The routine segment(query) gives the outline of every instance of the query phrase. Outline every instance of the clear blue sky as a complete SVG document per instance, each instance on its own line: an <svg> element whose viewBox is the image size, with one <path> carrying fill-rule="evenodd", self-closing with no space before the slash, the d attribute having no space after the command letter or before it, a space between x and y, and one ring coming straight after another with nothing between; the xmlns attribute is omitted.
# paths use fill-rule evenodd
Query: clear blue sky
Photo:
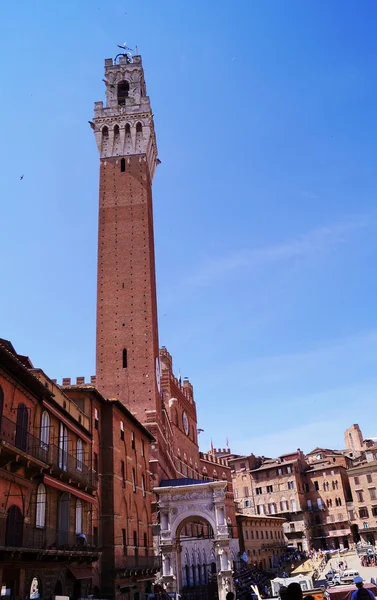
<svg viewBox="0 0 377 600"><path fill-rule="evenodd" d="M377 246L377 162L377 3L370 1L326 0L152 1L134 2L82 0L61 2L21 0L3 4L0 35L2 131L0 151L1 257L0 333L53 377L90 375L94 373L98 155L88 120L92 118L94 101L104 99L103 60L116 54L116 43L137 44L144 61L148 91L153 105L161 161L154 183L154 204L160 326L160 342L173 354L175 370L190 378L195 387L202 447L223 446L227 436L233 451L275 455L300 447L307 452L317 445L343 447L343 429L357 421L366 435L376 435L377 359Z"/></svg>

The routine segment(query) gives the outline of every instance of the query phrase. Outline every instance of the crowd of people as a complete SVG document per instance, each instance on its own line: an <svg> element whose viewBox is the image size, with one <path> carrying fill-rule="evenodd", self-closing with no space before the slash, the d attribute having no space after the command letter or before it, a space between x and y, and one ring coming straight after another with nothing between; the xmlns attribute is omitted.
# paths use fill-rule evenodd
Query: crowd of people
<svg viewBox="0 0 377 600"><path fill-rule="evenodd" d="M261 570L254 566L248 565L247 563L243 563L235 574L234 579L237 600L247 600L250 598L251 590L251 586L257 586L257 587L262 598L267 598L270 594L270 576L269 576Z"/></svg>

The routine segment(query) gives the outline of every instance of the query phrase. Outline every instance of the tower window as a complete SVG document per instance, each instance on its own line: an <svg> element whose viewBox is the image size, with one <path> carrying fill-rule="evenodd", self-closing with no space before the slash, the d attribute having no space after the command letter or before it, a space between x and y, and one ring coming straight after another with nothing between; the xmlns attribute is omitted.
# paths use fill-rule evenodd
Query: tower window
<svg viewBox="0 0 377 600"><path fill-rule="evenodd" d="M139 121L136 125L136 131L137 133L141 133L142 131L142 125Z"/></svg>
<svg viewBox="0 0 377 600"><path fill-rule="evenodd" d="M128 122L125 127L125 131L126 135L130 134L131 132L130 125Z"/></svg>
<svg viewBox="0 0 377 600"><path fill-rule="evenodd" d="M125 105L125 99L128 97L129 93L129 83L128 81L124 81L120 83L119 82L117 93L118 105Z"/></svg>
<svg viewBox="0 0 377 600"><path fill-rule="evenodd" d="M123 368L127 368L127 349L124 348L123 351L122 356Z"/></svg>
<svg viewBox="0 0 377 600"><path fill-rule="evenodd" d="M104 126L102 130L102 134L104 138L105 137L107 138L109 133L108 131L108 127L106 126Z"/></svg>
<svg viewBox="0 0 377 600"><path fill-rule="evenodd" d="M114 136L119 136L120 132L119 127L120 126L116 125L114 127Z"/></svg>
<svg viewBox="0 0 377 600"><path fill-rule="evenodd" d="M126 162L124 158L122 158L121 161L121 172L125 172L126 170Z"/></svg>

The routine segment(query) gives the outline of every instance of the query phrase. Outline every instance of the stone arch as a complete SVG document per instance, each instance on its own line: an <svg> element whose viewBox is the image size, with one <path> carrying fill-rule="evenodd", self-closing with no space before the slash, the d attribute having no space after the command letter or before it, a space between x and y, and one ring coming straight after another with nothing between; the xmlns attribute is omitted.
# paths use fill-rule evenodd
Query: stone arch
<svg viewBox="0 0 377 600"><path fill-rule="evenodd" d="M161 522L160 539L160 550L162 554L162 580L168 592L172 592L181 589L181 580L189 573L191 581L207 581L207 576L203 577L203 566L200 562L200 554L197 547L195 553L190 559L190 569L182 571L182 562L180 537L183 529L190 522L197 526L198 521L202 521L213 533L213 540L214 546L213 557L214 573L217 577L219 600L224 600L228 591L232 591L233 583L230 555L230 541L226 509L226 499L227 481L204 481L187 484L183 478L181 483L168 485L154 489L159 498L159 510Z"/></svg>
<svg viewBox="0 0 377 600"><path fill-rule="evenodd" d="M195 510L195 512L191 512L190 510L186 510L181 516L180 520L172 525L171 532L171 537L175 538L179 538L181 532L185 525L191 522L195 518L200 518L207 522L211 526L214 532L216 529L216 524L214 518L209 515L205 511Z"/></svg>

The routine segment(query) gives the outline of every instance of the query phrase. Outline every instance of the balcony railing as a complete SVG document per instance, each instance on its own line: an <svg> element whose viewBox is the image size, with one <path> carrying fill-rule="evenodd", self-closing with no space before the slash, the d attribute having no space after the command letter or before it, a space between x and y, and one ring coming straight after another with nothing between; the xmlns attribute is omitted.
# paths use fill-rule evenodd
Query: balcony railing
<svg viewBox="0 0 377 600"><path fill-rule="evenodd" d="M271 541L270 545L269 543L262 544L261 548L264 549L284 548L286 548L286 544L282 542L277 542Z"/></svg>
<svg viewBox="0 0 377 600"><path fill-rule="evenodd" d="M117 570L120 572L133 571L142 571L146 570L153 571L159 571L161 568L161 556L156 556L154 553L149 556L130 555L125 556L123 562L124 566ZM153 548L149 548L150 552L153 552Z"/></svg>
<svg viewBox="0 0 377 600"><path fill-rule="evenodd" d="M317 506L319 505L306 506L308 505L304 506L303 510L307 512L324 511L325 511L327 507L325 505Z"/></svg>
<svg viewBox="0 0 377 600"><path fill-rule="evenodd" d="M49 551L60 550L72 552L91 553L91 552L98 553L98 538L87 534L83 534L79 535L73 532L46 528L39 528L26 524L17 527L7 528L3 520L0 532L0 546L8 549L33 549Z"/></svg>
<svg viewBox="0 0 377 600"><path fill-rule="evenodd" d="M98 484L98 480L97 473L91 469L77 458L56 445L52 443L47 444L18 425L14 422L3 416L0 419L0 441L8 445L14 449L22 452L42 462L55 467L62 473L66 473L72 478L87 487L97 488Z"/></svg>
<svg viewBox="0 0 377 600"><path fill-rule="evenodd" d="M82 462L77 459L77 457L60 448L54 444L49 444L49 464L51 464L59 470L62 474L66 473L71 477L77 480L84 485L96 488L98 483L97 473Z"/></svg>
<svg viewBox="0 0 377 600"><path fill-rule="evenodd" d="M48 450L41 445L41 440L22 428L14 422L3 416L0 419L0 438L1 442L5 443L14 448L23 452L36 459L45 463L48 463Z"/></svg>

